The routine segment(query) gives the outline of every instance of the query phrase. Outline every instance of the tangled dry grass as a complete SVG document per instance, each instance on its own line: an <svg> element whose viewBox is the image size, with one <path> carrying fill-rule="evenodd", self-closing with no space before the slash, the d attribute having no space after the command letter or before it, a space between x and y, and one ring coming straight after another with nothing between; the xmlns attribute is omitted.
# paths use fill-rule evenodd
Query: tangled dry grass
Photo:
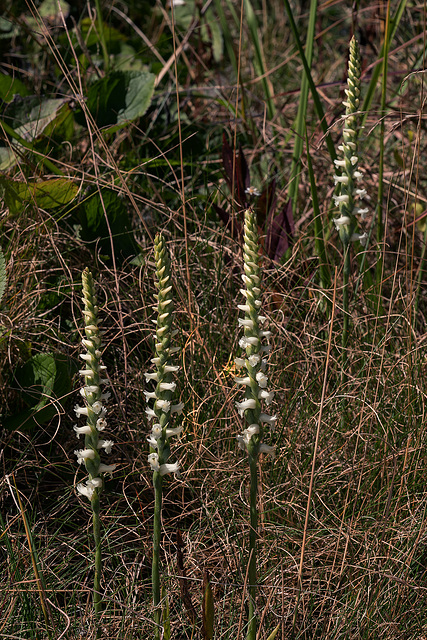
<svg viewBox="0 0 427 640"><path fill-rule="evenodd" d="M86 129L76 126L62 146L52 138L2 176L22 183L50 175L39 160L48 154L79 189L79 196L59 214L31 201L14 213L4 201L1 212L2 245L7 258L8 288L0 310L1 520L2 616L0 638L95 638L91 613L92 564L88 506L75 493L78 471L73 453L76 446L73 411L81 324L80 273L89 264L97 276L107 366L113 398L109 406L109 428L118 446L113 457L118 469L102 497L104 607L102 637L123 640L145 637L152 629L150 576L153 496L147 453L143 374L152 356L153 235L161 227L172 255L183 371L179 397L185 404L184 434L175 449L183 470L181 480L168 480L164 498L162 557L164 582L170 603L173 639L200 637L202 585L208 571L215 602L215 638L238 638L245 625L245 548L248 523L248 483L246 462L234 442L242 427L234 403L233 361L238 340L236 303L240 286L241 242L221 224L212 206L214 202L232 212L234 204L223 177L221 156L222 132L241 141L254 183L262 186L275 174L279 204L286 199L301 67L280 3L260 3L256 13L278 114L269 121L249 39L240 51L243 94L239 119L233 113L237 89L230 62L215 63L198 27L170 80L167 73L146 116L108 138L92 120ZM366 276L374 273L379 254L373 238L367 251L364 275L353 279L347 380L341 384L342 255L327 216L332 194L332 169L311 103L307 123L332 279L329 291L319 288L313 226L313 207L304 151L293 245L280 264L264 258L264 301L273 334L269 368L276 391L276 461L262 460L259 500L259 639L266 639L278 624L280 638L420 640L426 636L425 347L425 231L421 217L425 206L423 92L420 57L422 17L407 8L390 55L385 143L385 231L380 295ZM90 81L65 55L58 26L50 25L31 65L22 52L35 52L25 27L29 9L18 14L8 7L8 18L17 28L12 51L2 61L2 72L18 71L41 97L44 91L71 96L78 80ZM319 25L314 73L335 141L339 136L338 118L351 14L341 2L319 8ZM84 236L82 205L96 193L105 205L107 189L123 203L131 223L134 250L126 256L110 248L120 246L122 230L108 228L103 241ZM373 207L368 224L374 223L378 176L380 105L375 101L366 122L362 162ZM62 383L39 410L33 409L46 391L39 379L29 378L28 363L39 354L60 354L67 366L58 375ZM382 5L374 17L368 8L359 12L359 27L364 35L365 87L372 71L369 61L381 41ZM169 24L167 15L151 13L151 39L166 59L173 49L172 37L161 39ZM111 23L131 39L129 28L108 13ZM49 634L40 607L41 597L48 603ZM176 112L175 71L179 78L180 112ZM53 73L55 55L59 55L62 74ZM174 34L179 44L183 27L177 24ZM39 412L47 406L52 413L46 420ZM302 7L298 7L301 25L307 20ZM40 576L33 570L36 553Z"/></svg>

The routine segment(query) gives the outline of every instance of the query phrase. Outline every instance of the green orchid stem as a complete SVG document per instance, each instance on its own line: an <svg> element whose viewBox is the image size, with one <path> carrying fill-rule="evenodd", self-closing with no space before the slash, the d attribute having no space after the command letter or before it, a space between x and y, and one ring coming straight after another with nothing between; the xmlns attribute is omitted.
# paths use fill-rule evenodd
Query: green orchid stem
<svg viewBox="0 0 427 640"><path fill-rule="evenodd" d="M346 367L344 366L346 362L346 351L348 339L349 327L349 322L350 318L349 313L349 279L351 266L350 245L349 243L344 246L344 256L343 279L343 310L344 314L343 323L342 339L343 359L343 374L345 373Z"/></svg>
<svg viewBox="0 0 427 640"><path fill-rule="evenodd" d="M348 341L350 320L349 305L349 281L351 265L350 241L349 243L344 244L344 256L343 279L343 312L342 347L341 370L341 382L344 395L345 393L345 387L348 379L347 372L347 347ZM342 403L341 428L344 429L347 421L346 416L346 403L344 398Z"/></svg>
<svg viewBox="0 0 427 640"><path fill-rule="evenodd" d="M93 599L95 615L98 618L101 612L101 588L100 584L101 580L101 544L100 521L100 506L99 489L95 489L91 502L93 517L93 531L95 546L94 588L93 595ZM97 631L97 638L98 636L98 629Z"/></svg>
<svg viewBox="0 0 427 640"><path fill-rule="evenodd" d="M154 620L155 624L154 635L155 640L160 640L161 618L161 607L160 609L161 598L159 557L160 553L161 523L162 497L162 477L160 472L155 471L153 474L153 481L155 497L153 536L153 548L152 571L152 585L154 612Z"/></svg>
<svg viewBox="0 0 427 640"><path fill-rule="evenodd" d="M250 523L249 546L248 592L249 596L249 620L248 625L247 640L256 640L257 625L256 612L256 583L257 579L256 562L256 546L258 523L257 501L258 487L258 469L257 460L258 456L253 451L254 447L250 446L249 451L250 479Z"/></svg>

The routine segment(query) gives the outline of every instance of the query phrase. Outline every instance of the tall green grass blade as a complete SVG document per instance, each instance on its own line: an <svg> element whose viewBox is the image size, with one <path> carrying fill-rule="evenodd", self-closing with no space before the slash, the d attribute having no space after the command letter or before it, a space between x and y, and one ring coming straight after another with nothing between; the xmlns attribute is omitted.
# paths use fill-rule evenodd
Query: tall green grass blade
<svg viewBox="0 0 427 640"><path fill-rule="evenodd" d="M234 49L233 44L233 40L231 32L228 23L227 19L224 12L223 2L220 0L215 0L215 9L219 19L223 36L224 42L228 55L230 61L234 70L236 78L238 77L238 67L237 60Z"/></svg>
<svg viewBox="0 0 427 640"><path fill-rule="evenodd" d="M303 73L301 81L301 86L299 103L295 128L295 141L291 167L289 194L292 204L292 210L294 215L296 214L299 186L299 174L301 166L301 157L303 146L304 134L306 127L306 117L309 86L307 75ZM311 0L309 19L305 50L307 65L311 68L316 21L317 17L317 0Z"/></svg>
<svg viewBox="0 0 427 640"><path fill-rule="evenodd" d="M381 107L380 116L381 120L380 125L380 144L379 167L378 201L377 204L377 252L376 275L376 287L378 298L378 305L380 305L380 295L383 267L383 263L384 217L383 205L384 191L384 177L385 125L387 90L388 57L390 40L389 36L390 20L390 5L388 2L387 10L383 48L383 63L382 67L383 71L382 82Z"/></svg>
<svg viewBox="0 0 427 640"><path fill-rule="evenodd" d="M162 607L162 616L163 636L163 640L170 640L171 638L170 612L169 601L167 591L163 584L161 589Z"/></svg>
<svg viewBox="0 0 427 640"><path fill-rule="evenodd" d="M106 74L108 74L109 68L109 55L106 43L106 40L102 15L100 0L95 0L96 11L97 15L97 19L96 24L99 31L99 35L102 51L104 63L104 69Z"/></svg>
<svg viewBox="0 0 427 640"><path fill-rule="evenodd" d="M273 102L267 77L262 49L262 45L259 36L257 20L250 0L244 0L247 22L251 35L252 42L255 52L255 63L257 71L262 77L262 84L267 106L268 118L273 119L276 110Z"/></svg>
<svg viewBox="0 0 427 640"><path fill-rule="evenodd" d="M362 114L361 124L364 125L374 96L376 86L383 67L380 62L384 55L387 46L387 51L395 35L398 26L402 17L408 0L401 0L398 6L394 17L390 21L388 33L387 42L385 40L380 52L378 62L373 70L370 82L361 108Z"/></svg>
<svg viewBox="0 0 427 640"><path fill-rule="evenodd" d="M284 0L285 9L289 20L289 25L292 31L294 38L304 69L311 92L320 125L325 136L326 143L332 162L336 159L336 153L334 144L328 130L328 126L325 117L324 111L315 85L311 73L310 68L307 62L306 58L296 25L293 16L293 12L288 0Z"/></svg>
<svg viewBox="0 0 427 640"><path fill-rule="evenodd" d="M240 21L238 16L236 12L235 5L234 5L232 0L226 0L227 7L230 12L231 15L235 24L238 29L240 28Z"/></svg>

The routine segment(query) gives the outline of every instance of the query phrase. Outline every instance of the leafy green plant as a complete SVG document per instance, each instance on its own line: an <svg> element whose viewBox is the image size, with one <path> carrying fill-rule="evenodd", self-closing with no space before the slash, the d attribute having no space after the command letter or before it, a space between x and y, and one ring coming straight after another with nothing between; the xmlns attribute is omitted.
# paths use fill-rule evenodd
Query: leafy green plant
<svg viewBox="0 0 427 640"><path fill-rule="evenodd" d="M116 70L91 84L88 90L87 103L87 108L97 127L106 129L109 133L113 133L144 115L150 104L153 94L155 77L152 73L145 71L124 71ZM75 115L78 122L89 127L92 126L92 121L87 122L85 112L80 111Z"/></svg>
<svg viewBox="0 0 427 640"><path fill-rule="evenodd" d="M53 210L61 208L70 203L76 198L79 190L79 186L71 180L66 178L57 178L46 180L18 182L5 177L0 176L0 186L3 190L3 194L4 200L9 209L10 213L16 214L23 210L26 206L31 205L47 210Z"/></svg>

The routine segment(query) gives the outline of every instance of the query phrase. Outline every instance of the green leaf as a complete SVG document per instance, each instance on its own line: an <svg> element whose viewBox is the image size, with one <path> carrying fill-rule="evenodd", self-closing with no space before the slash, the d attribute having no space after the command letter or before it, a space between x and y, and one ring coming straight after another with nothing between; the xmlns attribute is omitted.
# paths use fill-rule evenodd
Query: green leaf
<svg viewBox="0 0 427 640"><path fill-rule="evenodd" d="M224 45L222 33L220 26L217 21L213 17L213 12L208 12L211 14L212 20L209 25L210 29L212 33L212 48L214 60L218 63L222 61L224 50Z"/></svg>
<svg viewBox="0 0 427 640"><path fill-rule="evenodd" d="M147 71L115 71L109 75L97 81L89 88L87 105L98 126L107 128L111 131L115 131L143 115L150 105L154 89L155 76Z"/></svg>
<svg viewBox="0 0 427 640"><path fill-rule="evenodd" d="M28 408L21 412L4 420L4 426L10 430L19 428L29 432L39 425L47 422L64 410L61 405L61 401L70 393L72 378L77 369L76 364L63 354L39 353L29 359L23 366L19 367L15 373L15 382L21 390L21 396L24 403Z"/></svg>
<svg viewBox="0 0 427 640"><path fill-rule="evenodd" d="M7 280L6 269L6 265L3 252L0 248L0 302L2 298L6 287Z"/></svg>
<svg viewBox="0 0 427 640"><path fill-rule="evenodd" d="M146 262L144 255L141 253L137 255L130 261L130 264L135 265L133 266L140 267L145 266Z"/></svg>
<svg viewBox="0 0 427 640"><path fill-rule="evenodd" d="M16 159L21 154L25 153L25 146L46 135L51 135L55 127L68 117L71 111L66 99L47 99L41 102L40 98L31 96L12 100L6 107L3 118L4 122L3 126L12 138L8 145L0 146L0 170L5 171L16 164Z"/></svg>
<svg viewBox="0 0 427 640"><path fill-rule="evenodd" d="M116 70L125 71L133 71L142 72L146 70L146 65L142 59L138 57L136 50L128 43L120 43L120 52L112 57L112 64Z"/></svg>
<svg viewBox="0 0 427 640"><path fill-rule="evenodd" d="M277 625L277 626L269 636L267 639L268 640L274 640L280 628L280 624Z"/></svg>
<svg viewBox="0 0 427 640"><path fill-rule="evenodd" d="M9 209L12 214L18 213L28 204L34 204L41 209L48 210L52 210L70 203L77 195L79 188L74 182L65 178L58 178L36 182L35 181L19 182L0 177L0 185L4 190L4 200Z"/></svg>
<svg viewBox="0 0 427 640"><path fill-rule="evenodd" d="M264 63L264 55L258 27L258 21L250 0L244 0L243 4L245 8L246 19L251 36L252 44L254 48L254 65L257 71L257 74L261 75L262 79L261 81L267 105L269 118L272 119L276 111L267 79L267 70Z"/></svg>
<svg viewBox="0 0 427 640"><path fill-rule="evenodd" d="M45 406L48 401L52 396L54 384L56 376L56 364L53 355L49 353L41 353L34 356L26 363L22 369L20 377L24 387L23 396L30 405L34 399L36 402L34 409L38 410Z"/></svg>
<svg viewBox="0 0 427 640"><path fill-rule="evenodd" d="M96 191L83 202L80 208L80 223L82 227L81 236L84 241L96 243L102 253L110 256L112 255L110 233L113 241L114 251L117 258L125 258L136 253L132 227L125 202L114 190L104 189L100 193ZM107 225L106 215L108 219Z"/></svg>
<svg viewBox="0 0 427 640"><path fill-rule="evenodd" d="M50 124L68 115L68 107L66 99L45 99L41 101L39 97L29 97L21 100L15 101L7 109L5 115L5 119L10 126L15 129L16 133L25 140L30 142L36 139L40 138Z"/></svg>
<svg viewBox="0 0 427 640"><path fill-rule="evenodd" d="M0 99L7 103L9 103L13 101L15 95L26 96L30 93L21 80L2 73L0 73Z"/></svg>
<svg viewBox="0 0 427 640"><path fill-rule="evenodd" d="M38 9L38 11L41 17L48 22L58 24L62 23L61 13L65 16L66 18L69 14L70 10L70 4L63 0L43 0ZM59 7L59 3L61 6L61 12L60 12Z"/></svg>
<svg viewBox="0 0 427 640"><path fill-rule="evenodd" d="M205 43L212 46L212 51L215 62L219 63L223 57L224 45L221 27L212 9L209 9L205 16L205 21L201 26L201 33L204 44Z"/></svg>
<svg viewBox="0 0 427 640"><path fill-rule="evenodd" d="M92 17L87 17L80 20L78 26L74 29L67 32L62 32L58 38L60 45L65 49L70 46L70 38L72 48L79 57L83 52L79 43L84 43L85 49L89 49L93 59L102 59L99 57L100 51L100 39L98 29L94 29L94 21ZM120 52L121 43L128 40L124 34L107 22L103 21L102 27L104 32L107 48L110 55L116 54ZM70 57L71 64L75 64L75 60ZM77 28L79 32L79 36L77 39L76 30Z"/></svg>
<svg viewBox="0 0 427 640"><path fill-rule="evenodd" d="M308 102L309 85L308 76L304 73L301 78L301 88L299 100L297 116L295 126L295 137L294 148L291 165L290 178L290 182L288 194L292 202L292 211L295 216L297 211L299 188L301 169L301 161L303 146L304 135L307 125L306 118ZM317 9L317 0L311 0L310 5L310 11L305 50L307 65L311 70L315 33L318 16Z"/></svg>
<svg viewBox="0 0 427 640"><path fill-rule="evenodd" d="M0 16L0 39L9 39L13 37L20 36L21 34L21 30L20 25L16 23L16 21L11 20L7 18L3 15L4 16Z"/></svg>
<svg viewBox="0 0 427 640"><path fill-rule="evenodd" d="M16 155L12 147L6 147L0 146L0 171L5 172L16 164Z"/></svg>

